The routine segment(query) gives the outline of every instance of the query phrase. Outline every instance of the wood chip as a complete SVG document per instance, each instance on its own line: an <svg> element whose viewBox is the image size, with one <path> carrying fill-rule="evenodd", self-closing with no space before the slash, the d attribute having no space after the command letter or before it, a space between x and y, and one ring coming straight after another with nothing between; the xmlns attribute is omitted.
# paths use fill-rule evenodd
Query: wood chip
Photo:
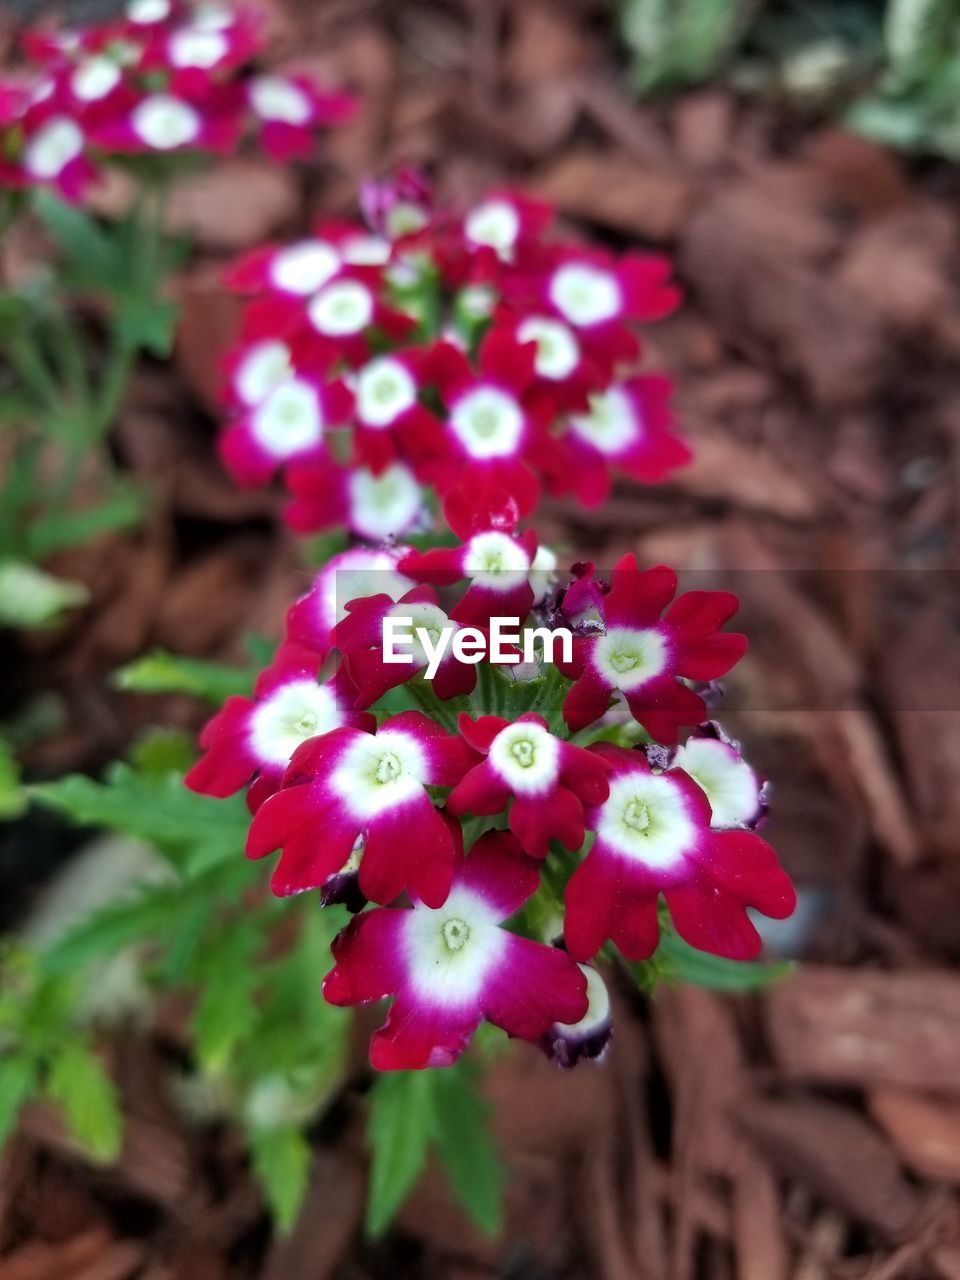
<svg viewBox="0 0 960 1280"><path fill-rule="evenodd" d="M899 1089L886 1087L872 1090L869 1095L869 1105L874 1116L883 1127L901 1156L914 1171L925 1177L960 1183L960 1104Z"/></svg>

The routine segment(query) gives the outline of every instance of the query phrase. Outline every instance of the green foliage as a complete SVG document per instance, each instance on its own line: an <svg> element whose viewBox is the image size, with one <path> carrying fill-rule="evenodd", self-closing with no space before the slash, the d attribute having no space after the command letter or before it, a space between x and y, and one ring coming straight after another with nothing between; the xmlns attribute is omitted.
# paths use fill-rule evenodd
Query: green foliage
<svg viewBox="0 0 960 1280"><path fill-rule="evenodd" d="M27 796L21 783L19 767L11 746L4 738L0 735L0 821L19 817L27 808Z"/></svg>
<svg viewBox="0 0 960 1280"><path fill-rule="evenodd" d="M177 656L163 650L155 650L117 671L114 683L123 690L144 693L180 693L195 696L218 707L231 695L249 695L258 667L252 664L246 668L231 667L225 664Z"/></svg>
<svg viewBox="0 0 960 1280"><path fill-rule="evenodd" d="M50 1098L60 1106L71 1132L92 1156L100 1161L109 1162L119 1154L122 1134L122 1120L115 1087L97 1056L89 1049L78 1044L67 1043L58 1049L52 1059L46 1083L46 1091Z"/></svg>
<svg viewBox="0 0 960 1280"><path fill-rule="evenodd" d="M758 0L620 0L620 22L623 39L633 53L631 80L638 93L649 93L701 82L720 70L746 31L758 6Z"/></svg>
<svg viewBox="0 0 960 1280"><path fill-rule="evenodd" d="M486 1233L495 1234L500 1228L503 1172L487 1125L488 1107L479 1092L476 1062L466 1057L451 1068L387 1074L378 1078L372 1087L368 1137L372 1152L371 1180L366 1213L366 1229L372 1236L384 1232L423 1170L431 1143L435 1144L453 1191L476 1225Z"/></svg>
<svg viewBox="0 0 960 1280"><path fill-rule="evenodd" d="M270 1129L253 1129L249 1136L253 1167L264 1189L274 1220L281 1231L288 1231L295 1222L307 1188L310 1159L310 1146L298 1127L292 1125Z"/></svg>
<svg viewBox="0 0 960 1280"><path fill-rule="evenodd" d="M639 987L647 993L653 993L661 983L683 983L707 989L735 993L746 993L763 987L788 975L793 970L790 962L751 962L726 959L694 949L675 932L667 916L661 914L661 944L649 961L624 963Z"/></svg>

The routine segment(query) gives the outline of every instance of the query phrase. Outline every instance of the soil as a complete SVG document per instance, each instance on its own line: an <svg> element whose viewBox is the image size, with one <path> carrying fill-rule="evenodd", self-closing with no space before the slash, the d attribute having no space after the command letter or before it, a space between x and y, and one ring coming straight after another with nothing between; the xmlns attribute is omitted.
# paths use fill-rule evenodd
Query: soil
<svg viewBox="0 0 960 1280"><path fill-rule="evenodd" d="M108 685L109 672L154 644L203 657L239 657L244 633L277 634L286 605L304 584L295 544L278 526L279 493L237 491L214 458L216 369L236 316L216 277L227 256L263 238L293 234L315 215L352 214L357 180L403 161L426 166L444 198L461 202L508 181L555 200L570 231L613 245L648 244L674 255L687 300L679 314L649 331L648 363L673 373L696 461L663 490L623 486L596 512L549 503L538 527L545 542L608 565L624 550L739 591L752 647L722 712L775 789L768 835L801 888L801 909L769 945L802 961L795 975L758 996L732 998L690 989L663 990L651 1003L619 991L615 1047L605 1066L561 1073L523 1047L497 1061L488 1086L509 1179L506 1234L494 1243L472 1231L431 1168L384 1241L363 1242L362 1071L318 1130L309 1200L291 1237L273 1241L236 1133L189 1131L168 1102L158 1037L149 1031L111 1046L129 1120L123 1158L112 1170L87 1166L48 1113L33 1109L0 1161L0 1280L171 1280L367 1278L681 1280L960 1280L960 647L957 642L960 304L958 170L899 157L825 123L712 86L639 107L628 96L610 8L603 0L403 0L277 0L277 59L354 84L363 103L358 119L329 138L317 163L282 172L239 158L184 186L171 209L175 226L191 231L199 250L178 285L185 311L173 367L142 364L114 434L116 456L157 495L146 528L61 555L55 568L88 584L93 600L62 632L3 640L6 680L20 705L51 689L63 724L25 753L31 777L99 767L155 721L195 727L203 713L189 701L125 696ZM56 830L43 827L0 849L8 903L32 900L17 850L50 851L29 861L37 881L68 853ZM103 212L122 207L124 190L100 193ZM5 246L6 259L34 251L19 241Z"/></svg>

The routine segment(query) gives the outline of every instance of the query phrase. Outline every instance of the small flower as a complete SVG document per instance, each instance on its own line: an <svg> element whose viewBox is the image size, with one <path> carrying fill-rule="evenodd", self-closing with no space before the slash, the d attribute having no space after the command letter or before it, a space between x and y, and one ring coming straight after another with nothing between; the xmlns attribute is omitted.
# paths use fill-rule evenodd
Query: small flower
<svg viewBox="0 0 960 1280"><path fill-rule="evenodd" d="M315 293L338 274L344 265L344 260L336 244L325 238L311 237L285 245L265 245L245 254L230 266L223 276L228 287L237 292L259 294L267 291L299 298L304 298Z"/></svg>
<svg viewBox="0 0 960 1280"><path fill-rule="evenodd" d="M463 220L462 231L463 240L470 251L490 251L502 262L510 263L516 259L518 250L523 244L533 242L546 230L553 218L552 206L515 191L492 192L480 203L468 211Z"/></svg>
<svg viewBox="0 0 960 1280"><path fill-rule="evenodd" d="M412 580L398 572L397 565L408 549L403 547L366 548L357 547L333 556L316 577L310 591L298 600L287 612L285 637L288 642L307 646L325 656L330 652L333 642L331 634L335 626L347 616L347 604L362 597L385 594L396 601L415 586Z"/></svg>
<svg viewBox="0 0 960 1280"><path fill-rule="evenodd" d="M228 796L251 784L247 802L253 811L278 788L295 751L306 740L342 726L371 727L372 717L353 710L351 690L345 688L341 676L319 683L316 675L322 657L304 646L286 645L279 651L273 663L258 678L253 697L231 696L200 734L200 745L205 753L186 775L186 784L191 790L218 797Z"/></svg>
<svg viewBox="0 0 960 1280"><path fill-rule="evenodd" d="M551 735L546 719L534 713L523 713L514 723L496 716L483 716L474 721L462 713L458 722L461 735L473 750L485 758L468 771L448 797L447 808L453 814L489 815L502 812L513 797L508 824L527 854L540 859L547 857L550 839L556 839L568 849L579 850L584 840L584 805L595 806L603 802L609 791L606 766L602 757Z"/></svg>
<svg viewBox="0 0 960 1280"><path fill-rule="evenodd" d="M459 547L433 548L424 552L411 551L401 563L401 571L418 581L449 586L467 577L471 583L469 588L450 615L461 624L485 626L493 616L516 619L522 625L534 602L534 591L530 579L537 548L536 536L532 530L518 535L516 529L520 514L518 504L502 486L485 477L452 488L445 498L444 513L451 530L463 540Z"/></svg>
<svg viewBox="0 0 960 1280"><path fill-rule="evenodd" d="M590 393L588 411L569 415L563 443L563 475L554 477L558 491L572 491L586 507L596 506L609 495L611 484L609 466L614 465L632 479L648 484L661 483L691 459L692 451L681 439L672 433L673 419L669 406L672 384L664 376L644 375Z"/></svg>
<svg viewBox="0 0 960 1280"><path fill-rule="evenodd" d="M396 602L388 595L381 594L347 603L348 617L337 625L333 634L335 646L344 656L344 666L357 691L357 706L369 707L389 690L404 683L428 665L428 655L416 634L418 629L424 629L435 646L444 632L456 633L461 628L440 607L436 592L430 587L422 586L409 591ZM460 662L453 656L452 645L448 645L432 683L433 692L442 700L471 692L476 684L476 666ZM413 640L409 648L410 662L385 664L383 657L384 620L388 617L412 619Z"/></svg>
<svg viewBox="0 0 960 1280"><path fill-rule="evenodd" d="M586 979L578 967L564 951L513 934L500 927L536 890L539 877L535 866L523 857L510 835L493 831L479 839L466 858L457 858L450 896L435 906L416 900L412 910L380 909L356 917L332 944L336 964L324 981L323 992L329 1003L349 1006L395 995L386 1023L372 1037L369 1060L377 1070L417 1069L454 1063L483 1019L512 1035L535 1041L557 1022L576 1023L587 1011Z"/></svg>
<svg viewBox="0 0 960 1280"><path fill-rule="evenodd" d="M353 115L356 103L350 95L323 93L307 77L282 75L254 75L247 84L248 102L253 115L261 121L260 141L267 154L276 161L283 162L292 158L309 156L315 143L316 130L321 127L343 123Z"/></svg>
<svg viewBox="0 0 960 1280"><path fill-rule="evenodd" d="M709 721L694 730L686 742L670 753L667 769L681 769L701 787L710 803L712 811L711 823L715 828L724 829L741 827L752 830L761 822L767 811L767 785L742 757L739 743L731 739L715 721Z"/></svg>
<svg viewBox="0 0 960 1280"><path fill-rule="evenodd" d="M450 736L420 712L410 711L390 718L373 734L342 727L307 743L295 753L281 789L260 807L251 825L246 854L257 859L279 848L282 852L270 885L278 896L320 887L345 866L360 836L364 842L358 877L361 891L370 900L386 904L408 890L430 906L441 906L450 890L459 833L434 806L426 787L455 785L471 761L472 753L460 739Z"/></svg>
<svg viewBox="0 0 960 1280"><path fill-rule="evenodd" d="M571 1069L582 1059L602 1061L608 1049L612 1035L612 1016L609 994L602 977L592 966L579 965L587 983L588 1008L586 1014L577 1022L572 1024L556 1023L539 1041L540 1046L549 1058L562 1068Z"/></svg>
<svg viewBox="0 0 960 1280"><path fill-rule="evenodd" d="M557 264L542 276L538 292L552 311L575 329L581 331L589 342L617 341L617 355L635 355L636 344L630 340L621 347L624 322L656 320L671 313L679 303L679 291L670 284L671 268L668 260L660 256L629 253L616 260L601 251L578 249L560 252Z"/></svg>
<svg viewBox="0 0 960 1280"><path fill-rule="evenodd" d="M246 412L232 422L220 440L220 452L225 464L238 483L245 485L263 484L282 465L293 460L303 461L324 455L326 429L342 425L351 412L352 398L341 381L326 382L323 378L304 372L285 378L279 377L279 369L266 367L270 363L266 359L262 368L252 370L257 376L252 378L249 364L246 368L247 382L273 383L261 400L250 404Z"/></svg>
<svg viewBox="0 0 960 1280"><path fill-rule="evenodd" d="M708 681L729 671L746 650L746 637L719 630L738 608L737 597L725 591L690 591L676 599L677 575L664 565L641 572L633 555L626 555L616 564L609 593L594 596L598 614L595 627L586 628L580 618L580 633L573 637L573 662L558 664L576 682L563 703L563 717L574 732L599 719L607 711L611 695L620 694L634 717L658 742L675 743L680 725L701 723L707 716L702 698L681 681ZM592 581L583 577L570 592L582 600Z"/></svg>
<svg viewBox="0 0 960 1280"><path fill-rule="evenodd" d="M330 527L345 526L355 535L374 542L401 537L420 524L424 511L424 492L411 468L400 462L391 463L377 474L367 467L344 468L326 460L321 462L291 466L286 477L293 498L284 511L287 524L299 532L316 532Z"/></svg>
<svg viewBox="0 0 960 1280"><path fill-rule="evenodd" d="M442 450L442 434L439 421L421 402L419 398L424 377L422 354L414 348L374 357L360 367L352 378L354 398L354 450L357 460L377 472L393 461L416 460L436 455Z"/></svg>
<svg viewBox="0 0 960 1280"><path fill-rule="evenodd" d="M88 141L84 131L74 118L64 115L51 113L51 108L45 105L40 109L27 113L23 122L23 145L19 163L26 179L34 184L54 186L68 201L75 202L79 200L95 176L95 171L86 153Z"/></svg>
<svg viewBox="0 0 960 1280"><path fill-rule="evenodd" d="M629 960L641 960L651 956L659 941L658 900L662 893L679 936L695 948L732 959L747 960L760 953L761 939L745 910L750 907L777 919L790 915L797 901L789 878L779 866L774 851L755 833L738 829L718 830L711 826L710 804L702 789L680 768L655 774L641 752L600 743L590 749L603 757L610 767L609 797L587 813L587 827L596 833L595 843L566 886L564 936L569 952L580 961L590 960L609 937Z"/></svg>
<svg viewBox="0 0 960 1280"><path fill-rule="evenodd" d="M402 168L391 177L380 180L369 179L360 184L360 206L368 226L377 233L393 241L419 231L427 225L432 214L433 204L429 183L423 174L410 168Z"/></svg>

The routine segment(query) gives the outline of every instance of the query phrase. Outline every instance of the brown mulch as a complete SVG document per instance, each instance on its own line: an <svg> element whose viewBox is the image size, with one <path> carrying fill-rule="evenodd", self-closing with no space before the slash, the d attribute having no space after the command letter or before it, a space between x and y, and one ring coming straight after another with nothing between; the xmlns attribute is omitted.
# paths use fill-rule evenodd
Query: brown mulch
<svg viewBox="0 0 960 1280"><path fill-rule="evenodd" d="M67 711L65 731L30 748L27 763L36 774L99 766L154 720L196 725L192 704L123 697L105 684L109 671L155 644L203 656L235 656L244 632L274 634L304 578L293 542L276 528L277 494L237 492L213 457L215 372L235 315L215 280L218 262L247 243L292 232L311 214L351 212L357 179L402 161L427 165L445 198L467 200L495 182L514 181L555 201L571 228L616 245L643 242L673 254L689 302L649 335L648 360L674 373L696 462L663 491L622 487L596 512L550 504L539 525L545 541L608 565L625 549L737 589L754 646L723 711L776 789L768 835L802 888L797 921L773 940L803 960L796 976L753 998L727 998L695 990L665 990L649 1005L621 991L615 1047L607 1067L560 1074L525 1048L498 1059L488 1085L510 1177L504 1240L486 1241L468 1226L431 1168L384 1242L361 1240L364 1176L360 1095L350 1089L319 1132L309 1201L292 1236L272 1243L235 1134L189 1132L166 1098L162 1060L149 1036L113 1048L129 1115L125 1151L115 1170L88 1168L44 1110L33 1110L0 1162L0 1280L179 1280L419 1277L641 1280L960 1280L960 677L956 582L960 425L957 170L912 164L840 131L711 87L639 109L624 95L608 6L600 0L292 1L276 15L280 56L336 73L362 91L363 111L299 180L240 159L190 183L172 209L202 250L181 285L185 312L175 371L143 368L115 433L117 455L158 494L147 529L62 556L57 568L90 584L93 602L64 633L29 639L11 662L23 693L53 686ZM102 193L105 210L125 199L117 190Z"/></svg>

